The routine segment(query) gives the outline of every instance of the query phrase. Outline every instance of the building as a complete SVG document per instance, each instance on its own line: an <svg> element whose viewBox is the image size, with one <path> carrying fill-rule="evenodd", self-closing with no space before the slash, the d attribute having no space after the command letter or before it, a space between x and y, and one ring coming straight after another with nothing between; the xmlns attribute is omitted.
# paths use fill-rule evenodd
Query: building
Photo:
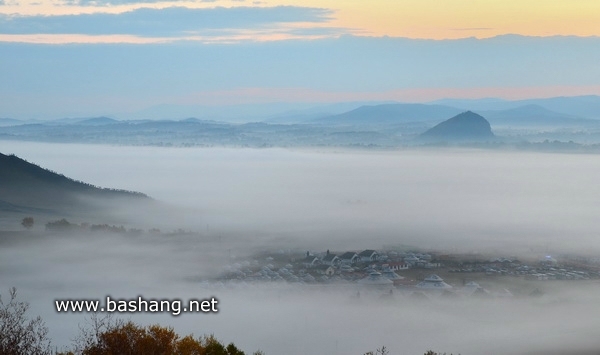
<svg viewBox="0 0 600 355"><path fill-rule="evenodd" d="M379 257L378 253L374 250L365 250L358 254L361 262L373 262L377 261Z"/></svg>
<svg viewBox="0 0 600 355"><path fill-rule="evenodd" d="M381 273L377 272L371 272L368 276L362 279L358 280L359 285L371 288L378 289L389 290L393 289L393 281L389 279L384 277Z"/></svg>
<svg viewBox="0 0 600 355"><path fill-rule="evenodd" d="M389 270L394 271L405 270L409 269L409 264L404 262L391 262L387 264L381 265L385 268L386 268L386 265Z"/></svg>
<svg viewBox="0 0 600 355"><path fill-rule="evenodd" d="M310 255L307 255L302 261L302 265L303 263L304 267L311 268L321 264L322 263L320 259L318 257Z"/></svg>
<svg viewBox="0 0 600 355"><path fill-rule="evenodd" d="M452 289L452 286L444 282L442 278L434 274L430 274L432 275L427 276L424 280L418 283L415 287L424 291L429 291L440 290L440 291Z"/></svg>
<svg viewBox="0 0 600 355"><path fill-rule="evenodd" d="M322 257L321 261L323 265L327 265L336 267L340 265L341 261L341 259L337 256L335 254L329 253L329 251L328 250L327 254Z"/></svg>
<svg viewBox="0 0 600 355"><path fill-rule="evenodd" d="M314 267L314 268L318 274L324 275L327 276L332 276L335 274L335 270L332 266L323 264L324 265L319 265Z"/></svg>
<svg viewBox="0 0 600 355"><path fill-rule="evenodd" d="M353 252L346 252L339 257L341 261L342 264L347 265L353 265L360 261L360 258L357 253Z"/></svg>

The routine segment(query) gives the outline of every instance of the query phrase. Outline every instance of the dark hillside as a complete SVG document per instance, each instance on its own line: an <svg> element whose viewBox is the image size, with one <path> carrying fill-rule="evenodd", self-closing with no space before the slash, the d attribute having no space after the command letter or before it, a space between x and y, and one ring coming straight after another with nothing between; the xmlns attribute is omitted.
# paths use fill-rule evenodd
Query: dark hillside
<svg viewBox="0 0 600 355"><path fill-rule="evenodd" d="M75 210L86 206L91 200L106 201L118 198L127 198L139 200L149 198L141 193L122 190L100 188L95 186L71 179L62 175L40 167L13 155L5 155L0 153L0 210L7 211L17 211L39 210L52 211Z"/></svg>

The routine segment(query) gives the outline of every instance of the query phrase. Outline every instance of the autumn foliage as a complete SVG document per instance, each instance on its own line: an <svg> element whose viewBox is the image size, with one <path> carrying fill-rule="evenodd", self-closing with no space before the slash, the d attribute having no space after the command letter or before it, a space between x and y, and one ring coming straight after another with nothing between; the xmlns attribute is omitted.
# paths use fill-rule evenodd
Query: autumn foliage
<svg viewBox="0 0 600 355"><path fill-rule="evenodd" d="M244 355L243 351L239 350L233 343L225 346L212 336L208 336L196 338L191 335L181 337L171 328L158 325L140 326L130 321L110 328L98 334L95 341L87 342L85 347L76 352L85 355L206 355Z"/></svg>

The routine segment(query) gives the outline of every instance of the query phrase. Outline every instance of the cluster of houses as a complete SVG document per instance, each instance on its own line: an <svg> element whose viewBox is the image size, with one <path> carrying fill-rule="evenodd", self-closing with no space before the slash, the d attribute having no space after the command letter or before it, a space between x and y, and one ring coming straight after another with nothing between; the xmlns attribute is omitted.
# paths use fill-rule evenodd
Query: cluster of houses
<svg viewBox="0 0 600 355"><path fill-rule="evenodd" d="M465 263L450 268L449 272L466 273L475 272L484 273L489 276L499 275L522 276L528 280L536 280L540 281L553 280L584 280L600 278L600 273L597 267L589 267L568 265L560 264L557 260L550 256L545 257L533 263L524 263L515 258L495 258L488 261L484 261Z"/></svg>
<svg viewBox="0 0 600 355"><path fill-rule="evenodd" d="M328 250L320 253L312 253L308 251L304 254L280 252L264 257L264 261L255 259L251 262L246 261L229 265L221 280L246 282L253 281L279 281L297 283L341 283L348 282L371 287L395 287L408 284L415 281L407 280L396 272L413 268L433 269L441 266L432 255L423 253L400 253L392 251L384 252L368 249L358 252L351 251L342 253L333 253Z"/></svg>
<svg viewBox="0 0 600 355"><path fill-rule="evenodd" d="M378 294L397 293L427 297L432 295L503 297L513 297L509 290L491 292L474 282L461 277L462 281L461 285L451 285L435 273L435 269L442 267L441 261L446 272L463 273L483 273L488 276L502 275L522 277L528 280L577 280L600 278L600 265L587 264L590 268L576 267L559 263L549 256L535 262L524 263L515 258L497 258L485 260L456 255L433 254L413 252L381 251L369 249L361 251L351 251L336 253L328 250L317 253L312 252L282 251L262 254L251 260L238 261L227 266L225 272L212 280L202 282L208 287L230 286L234 287L251 285L255 282L274 282L305 285L318 284L332 286L349 287L356 289L380 292ZM410 269L420 269L416 272L402 272ZM597 269L589 269L595 265Z"/></svg>
<svg viewBox="0 0 600 355"><path fill-rule="evenodd" d="M332 253L328 250L318 254L307 252L301 255L283 252L265 255L261 258L229 265L225 274L216 281L224 286L224 282L230 282L236 285L248 285L252 282L280 282L304 284L324 284L344 287L351 286L356 294L392 295L397 293L412 296L427 298L432 295L491 296L490 292L473 281L458 287L454 287L446 282L439 276L426 270L441 266L431 254L413 253L382 252L369 249L359 252ZM411 280L396 273L410 268L422 268L426 277L419 281ZM507 291L504 295L511 294Z"/></svg>
<svg viewBox="0 0 600 355"><path fill-rule="evenodd" d="M305 275L310 275L318 281L325 282L340 280L355 282L362 285L378 286L398 286L408 283L395 272L415 268L431 268L440 267L441 265L432 261L433 257L429 254L415 253L380 252L372 249L368 249L358 252L350 251L339 254L333 253L328 250L322 253L316 254L307 251L303 258L291 260L300 267L300 271Z"/></svg>
<svg viewBox="0 0 600 355"><path fill-rule="evenodd" d="M369 271L369 268L375 268L393 271L405 270L411 268L432 268L441 267L440 263L432 262L433 257L429 254L415 253L399 253L392 251L385 253L370 249L359 252L346 252L339 255L332 253L328 250L326 252L318 254L313 254L307 251L303 260L292 260L300 263L307 269L324 270L326 275L328 274L332 275L337 272L341 273L354 271L358 269Z"/></svg>

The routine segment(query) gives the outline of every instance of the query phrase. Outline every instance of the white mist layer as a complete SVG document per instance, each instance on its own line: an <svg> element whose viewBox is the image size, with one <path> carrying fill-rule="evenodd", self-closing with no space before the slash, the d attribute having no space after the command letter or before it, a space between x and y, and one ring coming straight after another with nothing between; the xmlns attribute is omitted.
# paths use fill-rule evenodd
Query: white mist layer
<svg viewBox="0 0 600 355"><path fill-rule="evenodd" d="M579 155L490 151L446 150L371 152L321 150L188 149L0 142L0 153L13 153L43 167L95 185L139 191L180 209L157 216L142 216L124 206L121 212L135 220L130 227L158 227L165 231L179 228L194 231L199 235L176 240L157 237L120 238L85 235L4 245L0 251L0 293L4 296L10 286L17 286L21 299L32 303L31 313L43 316L57 345L66 345L77 332L77 324L84 316L54 313L54 298L159 297L196 298L219 297L221 313L214 315L132 315L134 321L174 326L179 333L213 334L225 342L233 341L248 353L261 348L268 354L360 354L385 345L395 354L420 354L429 349L466 354L518 354L556 349L571 352L600 348L592 332L600 326L600 308L596 305L600 290L596 282L570 282L566 288L546 286L547 297L536 299L418 303L396 295L394 301L383 303L374 297L354 304L350 299L353 291L322 292L260 287L252 290L204 289L188 278L212 275L233 255L243 256L258 250L297 249L324 250L378 249L385 245L405 245L456 252L471 252L539 255L569 253L600 255L600 241L597 225L600 167L598 155Z"/></svg>

